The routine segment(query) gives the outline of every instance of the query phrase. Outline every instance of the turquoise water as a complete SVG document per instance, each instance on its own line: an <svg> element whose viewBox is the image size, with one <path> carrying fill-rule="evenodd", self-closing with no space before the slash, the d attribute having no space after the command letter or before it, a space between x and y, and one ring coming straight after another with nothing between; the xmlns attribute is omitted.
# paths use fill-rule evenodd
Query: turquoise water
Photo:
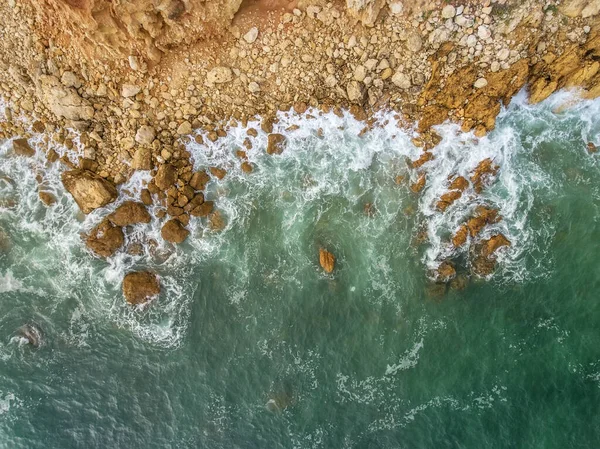
<svg viewBox="0 0 600 449"><path fill-rule="evenodd" d="M200 220L191 223L192 236L182 247L148 245L143 256L120 254L104 262L89 255L78 234L90 229L116 205L84 217L60 187L60 166L46 167L41 156L30 160L12 156L6 143L0 154L0 448L592 448L600 446L600 198L599 155L587 154L586 143L600 144L600 101L584 102L559 113L551 112L569 97L560 93L536 108L526 104L521 94L499 118L497 130L480 141L448 124L438 129L443 138L427 168L428 185L420 196L393 181L399 175L416 180L404 160L420 156L409 136L391 122L359 139L362 126L348 117L322 116L312 120L281 116L280 130L299 123L300 129L287 132L289 144L282 156L264 155L265 136L260 133L249 156L256 170L244 175L234 154L246 136L245 128L230 129L227 139L207 147L189 144L197 166L220 165L230 169L225 179L211 182L207 196L215 200L228 226L218 233ZM450 254L467 273L466 254L452 254L447 238L479 203L499 207L503 220L483 231L482 238L501 231L513 245L500 251L497 271L488 279L471 278L466 289L432 297L427 271ZM502 167L497 181L478 198L467 194L442 215L433 208L449 174L467 174L485 157L491 157ZM125 305L119 287L124 272L147 267L159 273L163 291L158 299L138 311ZM33 322L43 331L43 343L37 350L23 344L17 329ZM129 229L127 243L158 239L160 223L156 222ZM335 273L326 276L318 265L318 248L326 247L338 257ZM41 175L43 188L55 192L59 204L47 209L37 199L36 173ZM135 193L149 176L140 172L120 190ZM365 203L373 204L374 215L364 214ZM428 240L420 245L417 236L424 229Z"/></svg>

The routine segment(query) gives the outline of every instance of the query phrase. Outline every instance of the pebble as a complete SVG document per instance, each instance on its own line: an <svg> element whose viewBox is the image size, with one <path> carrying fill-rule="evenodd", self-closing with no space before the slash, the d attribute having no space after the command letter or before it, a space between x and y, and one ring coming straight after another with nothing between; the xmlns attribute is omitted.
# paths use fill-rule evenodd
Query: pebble
<svg viewBox="0 0 600 449"><path fill-rule="evenodd" d="M480 78L475 81L474 86L475 88L480 89L486 87L488 84L487 80L484 78Z"/></svg>
<svg viewBox="0 0 600 449"><path fill-rule="evenodd" d="M243 38L247 43L251 44L255 42L258 36L259 32L259 31L257 27L252 27L243 37Z"/></svg>
<svg viewBox="0 0 600 449"><path fill-rule="evenodd" d="M456 10L454 6L452 5L446 5L442 10L441 16L445 19L449 19L454 18L456 14Z"/></svg>

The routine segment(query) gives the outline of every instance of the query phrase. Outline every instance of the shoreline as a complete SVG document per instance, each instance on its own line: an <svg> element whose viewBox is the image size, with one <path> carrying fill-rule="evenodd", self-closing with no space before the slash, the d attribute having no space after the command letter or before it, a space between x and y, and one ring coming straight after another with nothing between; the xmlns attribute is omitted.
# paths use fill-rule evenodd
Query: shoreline
<svg viewBox="0 0 600 449"><path fill-rule="evenodd" d="M459 123L464 131L481 138L494 128L496 116L518 91L526 87L534 104L563 88L580 88L585 99L600 96L600 63L596 54L600 36L600 13L573 1L559 7L531 0L521 5L508 1L472 5L436 4L430 9L394 12L394 8L383 8L371 25L372 15L336 4L304 5L278 3L270 10L260 0L229 20L221 17L222 42L200 40L159 52L159 40L180 39L186 26L209 26L176 0L157 13L162 25L143 52L133 30L128 28L136 54L124 55L105 40L90 44L86 28L73 25L70 46L58 30L46 37L39 36L49 25L72 14L85 20L88 11L74 9L58 0L55 15L37 10L36 1L24 5L8 4L0 7L0 16L7 24L0 71L0 94L8 104L5 121L0 123L0 138L27 137L28 133L11 119L20 113L31 120L33 131L52 134L52 140L68 148L83 147L79 160L60 159L67 169L62 182L85 214L111 203L119 196L117 186L127 181L136 170L149 170L153 178L138 200L106 217L85 239L97 256L108 257L123 246L123 227L151 220L145 207L157 202L163 206L159 219L169 218L162 230L162 238L177 245L187 239L190 217L214 219L216 205L203 197L207 182L227 176L224 167L207 167L197 172L184 142L201 130L212 143L226 136L229 127L239 123L246 127L253 117L259 117L256 126L269 136L265 151L273 156L285 150L286 138L272 129L277 112L306 115L310 108L321 113L347 111L366 125L361 134L378 125L375 117L379 111L394 111L397 125L406 132L417 131L413 144L423 149L419 158L408 163L414 175L409 188L417 195L427 184L427 165L440 138L431 128L446 121ZM481 241L478 236L483 228L500 220L497 211L482 206L457 229L451 240L456 248L472 241L474 274L484 276L494 271L497 249L512 244L501 233ZM485 158L470 175L448 179L447 191L439 199L436 209L443 212L466 191L478 193L493 183L502 167ZM437 283L446 283L457 277L453 260L440 260L438 268L427 275ZM244 153L253 147L257 129L248 127L248 136L237 152L242 171L253 171ZM147 11L139 25L152 35ZM31 154L28 142L19 141L21 154ZM35 33L33 39L18 41L23 31ZM45 155L52 164L60 158L53 150ZM262 29L251 27L251 20L259 18ZM356 24L357 16L372 27ZM39 197L50 207L53 199ZM16 21L20 13L31 20ZM91 47L101 58L88 55ZM107 17L94 18L100 23Z"/></svg>

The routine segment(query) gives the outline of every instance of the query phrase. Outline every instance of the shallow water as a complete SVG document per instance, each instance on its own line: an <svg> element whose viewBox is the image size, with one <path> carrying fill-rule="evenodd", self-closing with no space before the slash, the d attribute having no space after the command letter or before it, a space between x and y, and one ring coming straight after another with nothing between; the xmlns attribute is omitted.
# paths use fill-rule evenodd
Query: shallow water
<svg viewBox="0 0 600 449"><path fill-rule="evenodd" d="M191 222L192 235L184 245L148 247L142 256L120 254L104 262L89 255L78 235L92 228L114 205L84 217L60 185L60 166L46 167L41 154L32 160L11 156L8 143L0 151L0 448L148 447L259 448L591 448L600 446L600 251L600 157L586 152L587 141L600 145L600 101L583 102L559 114L551 112L569 98L560 94L532 108L521 94L499 118L497 129L481 141L449 124L438 128L443 140L434 151L436 158L427 164L428 184L420 196L410 193L406 158L417 159L420 151L389 115L389 124L358 138L362 124L332 115L308 119L282 115L279 131L299 123L299 130L286 132L290 143L281 156L265 155L266 136L260 133L248 155L256 170L244 175L234 154L246 136L246 129L231 129L227 138L208 147L189 144L198 168L218 165L229 169L226 178L209 184L207 197L215 200L228 226L216 233L202 219ZM479 202L499 208L504 220L484 230L483 237L502 231L513 245L500 251L498 269L489 280L471 279L466 289L438 298L429 296L427 272L449 254L448 238ZM502 166L498 179L477 200L465 195L442 215L433 208L449 174L467 175L486 156ZM119 287L125 271L150 268L160 274L163 293L147 307L136 310L125 305ZM38 350L22 344L16 331L26 323L35 323L43 331L43 344ZM129 230L128 243L159 237L159 221ZM326 247L337 256L336 272L325 276L318 264L318 248ZM59 204L47 209L37 199L36 173L42 175L42 187L55 193ZM149 174L138 174L120 189L135 194ZM429 239L419 246L415 241L423 228ZM373 204L372 217L364 212L365 203ZM398 174L408 179L399 186L394 181Z"/></svg>

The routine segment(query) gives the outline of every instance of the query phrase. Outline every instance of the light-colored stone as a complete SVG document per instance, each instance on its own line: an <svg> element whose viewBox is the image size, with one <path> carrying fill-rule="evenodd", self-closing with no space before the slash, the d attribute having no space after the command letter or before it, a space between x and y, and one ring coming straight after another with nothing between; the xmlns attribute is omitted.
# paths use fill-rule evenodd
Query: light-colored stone
<svg viewBox="0 0 600 449"><path fill-rule="evenodd" d="M406 89L410 88L412 84L409 76L403 72L397 71L392 77L392 82L398 87L402 89Z"/></svg>
<svg viewBox="0 0 600 449"><path fill-rule="evenodd" d="M259 32L259 31L257 27L252 27L243 37L243 38L247 43L251 44L255 42L258 36Z"/></svg>
<svg viewBox="0 0 600 449"><path fill-rule="evenodd" d="M449 19L454 18L456 14L456 10L454 6L452 5L446 5L442 10L441 15L443 19Z"/></svg>
<svg viewBox="0 0 600 449"><path fill-rule="evenodd" d="M233 79L233 74L232 70L228 67L222 66L217 66L210 70L207 75L207 82L211 84L218 84L231 82Z"/></svg>
<svg viewBox="0 0 600 449"><path fill-rule="evenodd" d="M179 125L177 129L177 133L180 135L189 135L192 131L192 126L190 122L188 121L184 121Z"/></svg>
<svg viewBox="0 0 600 449"><path fill-rule="evenodd" d="M66 190L70 193L82 211L87 214L100 207L102 207L114 201L117 197L117 191L114 184L89 171L85 170L77 169L63 172L61 178Z"/></svg>
<svg viewBox="0 0 600 449"><path fill-rule="evenodd" d="M486 26L484 25L482 25L478 27L477 33L479 38L484 40L487 39L491 37L491 33L490 29Z"/></svg>
<svg viewBox="0 0 600 449"><path fill-rule="evenodd" d="M148 125L143 125L136 131L135 141L142 145L150 145L154 141L155 137L155 132L154 128Z"/></svg>
<svg viewBox="0 0 600 449"><path fill-rule="evenodd" d="M348 83L346 87L346 91L348 98L351 102L362 102L364 98L364 89L361 83L357 81L353 80Z"/></svg>
<svg viewBox="0 0 600 449"><path fill-rule="evenodd" d="M142 89L138 86L130 84L124 84L121 89L121 93L123 97L128 98L132 97L138 94L141 90Z"/></svg>
<svg viewBox="0 0 600 449"><path fill-rule="evenodd" d="M480 89L487 86L488 83L486 79L484 78L480 78L475 81L474 86L475 88Z"/></svg>

